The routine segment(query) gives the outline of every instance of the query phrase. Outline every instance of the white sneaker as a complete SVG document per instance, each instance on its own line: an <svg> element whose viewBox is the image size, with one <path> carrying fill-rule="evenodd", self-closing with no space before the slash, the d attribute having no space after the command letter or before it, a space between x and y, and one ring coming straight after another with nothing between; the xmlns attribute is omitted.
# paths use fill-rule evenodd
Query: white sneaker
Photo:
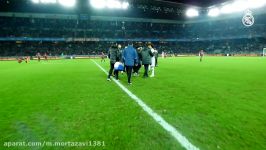
<svg viewBox="0 0 266 150"><path fill-rule="evenodd" d="M111 81L111 79L109 78L107 78L107 81Z"/></svg>

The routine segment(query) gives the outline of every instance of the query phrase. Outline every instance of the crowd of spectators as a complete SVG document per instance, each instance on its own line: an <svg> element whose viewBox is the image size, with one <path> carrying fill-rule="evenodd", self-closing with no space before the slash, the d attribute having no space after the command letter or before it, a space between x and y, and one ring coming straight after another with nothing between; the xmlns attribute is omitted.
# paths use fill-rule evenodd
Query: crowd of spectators
<svg viewBox="0 0 266 150"><path fill-rule="evenodd" d="M266 40L261 38L257 39L247 39L231 40L215 41L193 42L153 42L154 46L160 53L164 52L168 54L182 55L183 54L190 54L197 55L199 50L203 50L208 54L220 54L224 55L228 54L232 55L237 54L254 54L261 55L263 48L266 48ZM0 56L35 56L37 52L46 53L52 56L58 56L62 54L67 55L98 55L102 52L107 53L108 49L112 44L112 42L0 42ZM125 48L127 42L120 42Z"/></svg>
<svg viewBox="0 0 266 150"><path fill-rule="evenodd" d="M211 38L219 39L223 38L258 37L266 37L266 20L258 17L256 24L252 27L248 28L242 25L241 18L228 20L213 21L198 23L171 24L161 23L134 22L108 21L75 20L71 19L53 19L31 18L5 17L0 17L1 26L0 31L0 37L43 37L70 38L147 38L168 39L172 38L177 39L182 39L193 40Z"/></svg>
<svg viewBox="0 0 266 150"><path fill-rule="evenodd" d="M185 23L181 24L159 23L135 22L107 21L78 20L72 19L59 19L37 18L9 17L0 17L0 38L26 37L31 38L81 38L92 38L103 39L107 38L112 39L122 39L126 40L139 38L144 39L155 39L155 41L161 41L154 43L156 48L160 52L164 51L168 53L177 54L182 54L197 53L200 48L211 54L222 53L260 53L265 46L266 48L266 20L262 18L266 16L257 16L255 25L249 28L242 25L241 19L220 20L197 23ZM59 55L63 53L71 55L84 55L95 54L107 51L110 44L110 42L98 42L92 41L68 42L50 41L52 42L36 41L32 42L28 41L14 41L2 40L0 43L0 56L29 55L34 55L38 52L44 53L45 52L54 55Z"/></svg>

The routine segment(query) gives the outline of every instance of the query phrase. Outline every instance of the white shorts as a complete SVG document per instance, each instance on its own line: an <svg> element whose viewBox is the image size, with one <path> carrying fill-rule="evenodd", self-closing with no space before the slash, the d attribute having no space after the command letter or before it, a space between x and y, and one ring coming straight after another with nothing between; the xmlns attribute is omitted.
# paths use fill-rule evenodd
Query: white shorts
<svg viewBox="0 0 266 150"><path fill-rule="evenodd" d="M152 57L151 60L151 67L155 67L155 57Z"/></svg>

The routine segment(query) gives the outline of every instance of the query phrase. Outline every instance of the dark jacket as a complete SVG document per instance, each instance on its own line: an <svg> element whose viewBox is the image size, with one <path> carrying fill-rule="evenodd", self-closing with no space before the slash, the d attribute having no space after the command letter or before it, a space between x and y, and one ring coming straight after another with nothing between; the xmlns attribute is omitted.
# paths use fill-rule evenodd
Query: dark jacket
<svg viewBox="0 0 266 150"><path fill-rule="evenodd" d="M111 47L108 52L108 57L110 60L110 62L114 64L115 63L116 63L119 58L119 52L117 48L115 47Z"/></svg>
<svg viewBox="0 0 266 150"><path fill-rule="evenodd" d="M137 49L138 59L137 64L140 65L142 64L141 59L142 61L142 54L141 56L142 47L140 47Z"/></svg>
<svg viewBox="0 0 266 150"><path fill-rule="evenodd" d="M122 62L123 60L123 49L118 49L118 60L116 61Z"/></svg>
<svg viewBox="0 0 266 150"><path fill-rule="evenodd" d="M142 49L141 54L142 64L145 65L151 64L151 58L153 55L153 53L152 53L150 48L146 47Z"/></svg>

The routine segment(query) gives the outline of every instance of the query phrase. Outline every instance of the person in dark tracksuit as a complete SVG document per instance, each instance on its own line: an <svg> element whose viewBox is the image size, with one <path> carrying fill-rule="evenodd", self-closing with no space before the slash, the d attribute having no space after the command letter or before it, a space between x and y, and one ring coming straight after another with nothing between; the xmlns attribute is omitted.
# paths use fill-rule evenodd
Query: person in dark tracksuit
<svg viewBox="0 0 266 150"><path fill-rule="evenodd" d="M139 71L141 67L142 63L141 62L141 55L142 47L139 45L137 48L138 59L137 64L137 65L133 67L133 72L135 76L139 76Z"/></svg>
<svg viewBox="0 0 266 150"><path fill-rule="evenodd" d="M144 65L145 72L144 73L143 77L146 78L148 77L148 72L149 66L151 63L151 57L154 55L151 50L152 46L152 45L151 43L147 43L145 48L142 49L141 54L142 65Z"/></svg>
<svg viewBox="0 0 266 150"><path fill-rule="evenodd" d="M128 47L124 49L123 54L123 61L125 65L128 79L128 84L132 84L131 81L131 77L133 66L136 65L137 59L137 54L136 50L133 46L133 43L131 42L130 41Z"/></svg>
<svg viewBox="0 0 266 150"><path fill-rule="evenodd" d="M119 58L119 53L118 48L116 44L115 44L113 45L112 45L108 52L108 57L110 60L110 68L107 80L110 81L112 80L110 78L112 74L114 69L114 65L117 61ZM116 79L118 80L118 71L116 70L115 69L114 74Z"/></svg>

